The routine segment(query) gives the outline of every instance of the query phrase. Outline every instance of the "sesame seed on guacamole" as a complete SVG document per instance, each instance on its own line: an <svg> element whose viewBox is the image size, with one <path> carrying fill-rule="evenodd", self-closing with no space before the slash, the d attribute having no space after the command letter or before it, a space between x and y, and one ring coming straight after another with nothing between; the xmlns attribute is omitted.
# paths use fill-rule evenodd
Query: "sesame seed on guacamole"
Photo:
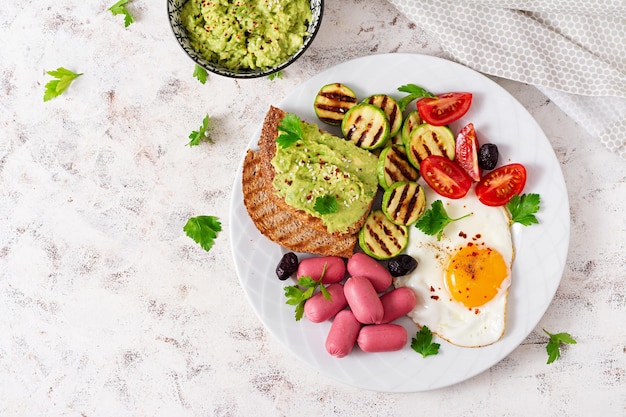
<svg viewBox="0 0 626 417"><path fill-rule="evenodd" d="M230 69L251 69L272 67L280 63L293 54L302 46L304 39L308 35L307 28L312 16L309 0L188 0L184 6L181 15L182 23L189 35L191 46L201 55L208 60L222 65Z"/></svg>

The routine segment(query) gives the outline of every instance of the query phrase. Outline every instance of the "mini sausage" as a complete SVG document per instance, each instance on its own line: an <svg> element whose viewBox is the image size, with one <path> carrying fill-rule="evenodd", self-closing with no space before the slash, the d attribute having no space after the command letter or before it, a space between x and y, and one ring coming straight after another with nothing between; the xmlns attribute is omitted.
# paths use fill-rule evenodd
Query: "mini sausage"
<svg viewBox="0 0 626 417"><path fill-rule="evenodd" d="M329 285L326 289L331 297L330 301L325 298L321 292L319 292L306 301L304 307L304 313L310 322L319 323L325 321L333 317L340 311L348 305L344 293L343 284L335 283Z"/></svg>
<svg viewBox="0 0 626 417"><path fill-rule="evenodd" d="M349 277L344 286L344 294L349 305L358 321L364 324L381 323L384 315L383 307L379 297L371 282L366 278L358 276Z"/></svg>
<svg viewBox="0 0 626 417"><path fill-rule="evenodd" d="M361 324L350 310L341 310L334 318L325 343L325 347L328 353L333 356L339 358L347 356L352 350L356 342L357 337L361 328Z"/></svg>
<svg viewBox="0 0 626 417"><path fill-rule="evenodd" d="M406 329L402 326L398 324L378 324L361 327L357 339L358 346L365 352L387 352L400 350L407 344L408 336Z"/></svg>
<svg viewBox="0 0 626 417"><path fill-rule="evenodd" d="M347 270L350 276L361 276L369 279L378 293L382 292L389 288L392 282L392 275L385 267L376 260L365 254L360 252L358 252L349 258L347 265Z"/></svg>
<svg viewBox="0 0 626 417"><path fill-rule="evenodd" d="M394 289L386 293L380 297L381 302L383 306L384 315L381 323L389 323L409 313L414 308L417 303L417 298L414 291L410 288L406 287L399 287L401 288Z"/></svg>
<svg viewBox="0 0 626 417"><path fill-rule="evenodd" d="M316 257L306 258L300 261L297 272L297 278L304 276L310 276L313 280L318 281L324 272L321 283L328 284L337 283L341 281L345 278L346 270L346 265L343 258L336 256L328 256L324 257ZM323 269L326 264L326 270Z"/></svg>

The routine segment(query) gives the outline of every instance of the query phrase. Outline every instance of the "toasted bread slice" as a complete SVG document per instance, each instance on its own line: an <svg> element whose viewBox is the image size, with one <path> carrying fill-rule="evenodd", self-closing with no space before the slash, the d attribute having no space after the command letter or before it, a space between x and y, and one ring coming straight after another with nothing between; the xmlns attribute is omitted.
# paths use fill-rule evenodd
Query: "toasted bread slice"
<svg viewBox="0 0 626 417"><path fill-rule="evenodd" d="M358 241L358 233L365 221L369 210L345 231L332 233L328 231L322 220L292 206L276 193L273 184L273 180L276 173L274 167L271 162L276 153L276 139L279 133L278 126L287 113L277 107L271 106L266 115L258 143L259 150L249 150L244 161L242 184L245 205L251 218L261 233L273 241L291 250L327 256L335 255L345 257L351 256Z"/></svg>
<svg viewBox="0 0 626 417"><path fill-rule="evenodd" d="M357 240L357 234L339 236L310 227L307 223L303 223L298 217L293 215L293 210L286 211L276 203L279 199L274 195L272 183L268 183L263 172L266 167L260 151L248 150L243 164L242 185L245 206L253 222L261 233L272 241L290 250L328 256L350 257L353 253Z"/></svg>

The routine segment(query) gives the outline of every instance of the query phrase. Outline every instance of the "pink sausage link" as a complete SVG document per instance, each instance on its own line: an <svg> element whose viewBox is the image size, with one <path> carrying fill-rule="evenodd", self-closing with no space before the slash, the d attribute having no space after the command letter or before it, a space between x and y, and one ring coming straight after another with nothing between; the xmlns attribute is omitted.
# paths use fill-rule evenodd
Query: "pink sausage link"
<svg viewBox="0 0 626 417"><path fill-rule="evenodd" d="M321 292L319 292L306 301L304 307L304 312L308 320L315 323L319 323L328 320L334 316L340 311L348 305L344 293L343 285L336 283L329 285L326 289L331 297L330 301L325 298Z"/></svg>
<svg viewBox="0 0 626 417"><path fill-rule="evenodd" d="M329 256L325 257L316 257L306 258L300 261L297 272L297 277L309 276L316 281L318 281L324 270L324 275L322 279L322 283L327 284L337 283L341 281L345 278L346 266L344 259L336 256ZM326 270L323 269L326 264Z"/></svg>
<svg viewBox="0 0 626 417"><path fill-rule="evenodd" d="M362 327L357 338L357 345L365 352L387 352L400 350L407 344L408 336L406 329L402 326L397 324L378 324L376 325L370 325Z"/></svg>
<svg viewBox="0 0 626 417"><path fill-rule="evenodd" d="M383 307L379 297L371 282L366 278L358 276L352 276L344 283L344 294L349 305L357 320L364 324L381 323L384 315Z"/></svg>
<svg viewBox="0 0 626 417"><path fill-rule="evenodd" d="M347 356L352 350L355 344L361 325L361 324L350 310L341 310L335 317L333 321L325 343L325 347L328 353L333 356L339 358Z"/></svg>
<svg viewBox="0 0 626 417"><path fill-rule="evenodd" d="M401 288L394 289L385 294L380 297L384 312L382 323L389 323L409 313L414 308L417 303L417 298L414 291L410 288L406 287L399 287Z"/></svg>
<svg viewBox="0 0 626 417"><path fill-rule="evenodd" d="M361 252L355 254L347 261L347 270L350 276L361 276L370 280L378 293L382 292L388 289L392 282L392 277L389 271L381 264L376 260Z"/></svg>

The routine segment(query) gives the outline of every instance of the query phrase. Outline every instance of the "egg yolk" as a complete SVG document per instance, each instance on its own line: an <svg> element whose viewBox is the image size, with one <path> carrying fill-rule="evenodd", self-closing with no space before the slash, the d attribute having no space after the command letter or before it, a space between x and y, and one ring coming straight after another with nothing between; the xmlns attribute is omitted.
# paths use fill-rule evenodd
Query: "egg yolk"
<svg viewBox="0 0 626 417"><path fill-rule="evenodd" d="M446 282L452 298L470 308L482 306L496 296L502 283L509 274L507 265L502 256L499 252L490 248L467 245L460 249L451 259L446 269Z"/></svg>

